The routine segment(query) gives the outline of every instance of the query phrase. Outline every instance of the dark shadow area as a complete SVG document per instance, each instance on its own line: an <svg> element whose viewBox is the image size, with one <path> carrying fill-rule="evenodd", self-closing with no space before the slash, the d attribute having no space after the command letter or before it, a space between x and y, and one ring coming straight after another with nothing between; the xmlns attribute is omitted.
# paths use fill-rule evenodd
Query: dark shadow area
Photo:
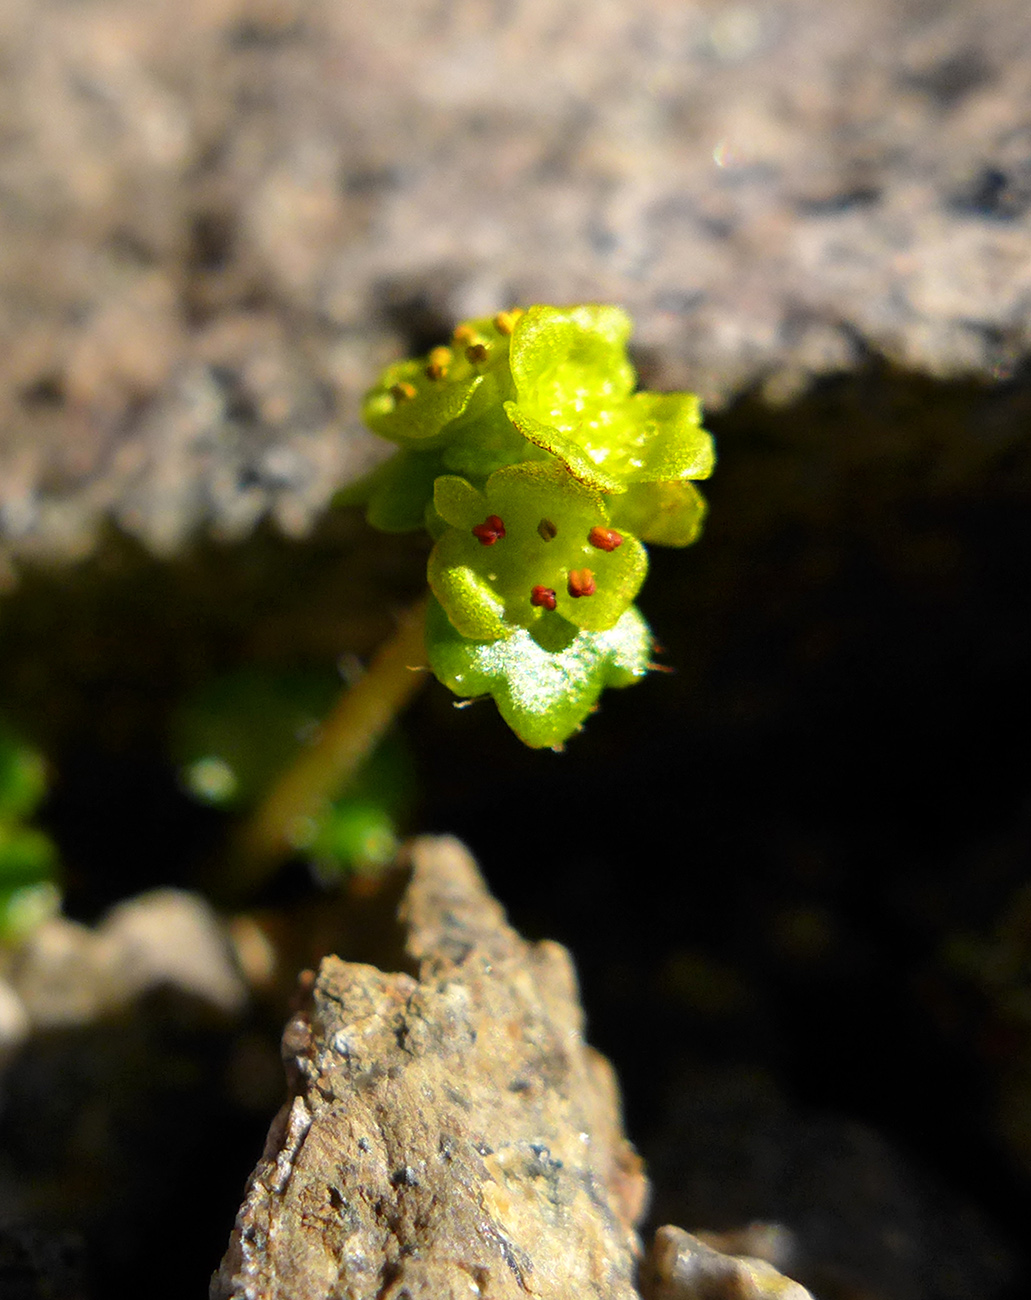
<svg viewBox="0 0 1031 1300"><path fill-rule="evenodd" d="M591 1040L614 1060L624 1085L629 1129L653 1160L658 1210L691 1227L731 1228L733 1218L791 1219L831 1181L843 1123L877 1135L861 1148L887 1190L866 1200L872 1224L895 1196L923 1224L946 1202L982 1216L954 1273L1002 1296L996 1272L975 1257L1021 1240L1031 1207L1031 1143L1012 1117L1031 1104L1031 1019L1020 1019L1020 962L1010 983L999 975L999 934L1027 881L1031 817L1027 735L1031 721L1031 389L1024 376L1002 385L938 384L875 365L859 376L826 381L792 406L773 411L751 396L710 422L720 451L706 536L686 554L655 550L642 602L672 672L610 696L563 755L523 750L486 702L457 712L445 690L431 683L406 724L423 784L420 829L455 833L467 840L519 928L569 944L580 972ZM336 513L304 544L262 535L232 550L203 544L177 562L161 565L114 536L92 562L56 573L30 572L4 603L0 655L4 711L47 750L56 778L47 818L68 864L70 911L91 919L113 900L155 883L188 884L210 865L225 825L179 791L164 741L169 713L184 690L239 664L326 665L346 653L368 655L419 587L425 555L412 540L374 536L354 514ZM220 1224L182 1247L198 1280L213 1266L259 1146L221 1141L226 1118L200 1106L195 1115L225 1179ZM145 1234L134 1236L118 1259L104 1253L101 1295L140 1275ZM781 1180L757 1181L747 1135L779 1133ZM170 1141L154 1196L182 1197L188 1173ZM825 1300L857 1294L863 1264L850 1257L823 1283ZM720 1078L753 1080L720 1122L708 1096ZM945 1284L906 1291L905 1272L894 1298L951 1296ZM807 1157L793 1165L790 1146L805 1133ZM873 1256L879 1238L851 1228ZM886 1275L868 1258L869 1286Z"/></svg>

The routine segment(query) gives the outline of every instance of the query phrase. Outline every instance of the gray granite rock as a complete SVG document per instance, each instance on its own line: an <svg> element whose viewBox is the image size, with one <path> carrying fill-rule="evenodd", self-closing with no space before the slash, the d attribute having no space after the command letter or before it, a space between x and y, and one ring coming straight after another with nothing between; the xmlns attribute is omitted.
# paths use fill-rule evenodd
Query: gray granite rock
<svg viewBox="0 0 1031 1300"><path fill-rule="evenodd" d="M820 374L854 367L872 352L928 375L1008 375L1022 361L1031 335L1031 79L1031 13L1024 3L773 0L766 4L606 0L419 1L225 0L180 6L112 0L10 0L0 17L0 529L12 554L71 557L88 551L105 516L167 554L199 529L235 539L268 515L287 533L302 534L335 493L378 454L357 425L358 398L380 364L412 344L428 343L458 317L515 302L614 299L633 311L650 384L697 387L711 407L758 383L769 400L785 401Z"/></svg>

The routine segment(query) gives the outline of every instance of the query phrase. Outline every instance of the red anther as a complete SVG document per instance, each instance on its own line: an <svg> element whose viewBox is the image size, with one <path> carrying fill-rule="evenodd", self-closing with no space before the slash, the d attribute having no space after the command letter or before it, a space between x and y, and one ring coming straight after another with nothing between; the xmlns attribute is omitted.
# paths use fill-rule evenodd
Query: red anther
<svg viewBox="0 0 1031 1300"><path fill-rule="evenodd" d="M623 537L618 531L600 526L594 526L588 534L588 540L591 545L605 552L611 552L618 548L623 542Z"/></svg>
<svg viewBox="0 0 1031 1300"><path fill-rule="evenodd" d="M552 589L546 587L542 585L533 586L530 599L533 606L542 607L550 611L556 610L556 592Z"/></svg>
<svg viewBox="0 0 1031 1300"><path fill-rule="evenodd" d="M593 572L588 568L569 571L567 587L570 597L577 598L593 595L596 590Z"/></svg>
<svg viewBox="0 0 1031 1300"><path fill-rule="evenodd" d="M498 540L505 537L506 533L503 521L496 515L489 515L484 522L473 527L472 532L483 546L491 546Z"/></svg>

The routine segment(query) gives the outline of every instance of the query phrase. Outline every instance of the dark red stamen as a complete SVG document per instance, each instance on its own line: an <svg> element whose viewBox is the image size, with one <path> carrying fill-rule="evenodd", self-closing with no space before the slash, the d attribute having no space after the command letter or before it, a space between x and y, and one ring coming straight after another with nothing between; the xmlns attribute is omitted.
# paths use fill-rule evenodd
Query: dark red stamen
<svg viewBox="0 0 1031 1300"><path fill-rule="evenodd" d="M547 610L552 611L556 609L556 592L552 589L546 587L542 585L538 585L533 587L530 598L531 604L537 607L542 607Z"/></svg>
<svg viewBox="0 0 1031 1300"><path fill-rule="evenodd" d="M589 596L595 594L596 588L593 572L588 567L580 570L573 570L569 572L567 587L570 596L574 598Z"/></svg>
<svg viewBox="0 0 1031 1300"><path fill-rule="evenodd" d="M623 537L618 531L601 526L595 526L589 531L588 540L591 545L606 552L611 552L618 548L623 542Z"/></svg>
<svg viewBox="0 0 1031 1300"><path fill-rule="evenodd" d="M498 540L505 537L506 533L503 521L496 515L489 515L484 522L473 527L472 532L483 546L491 546Z"/></svg>

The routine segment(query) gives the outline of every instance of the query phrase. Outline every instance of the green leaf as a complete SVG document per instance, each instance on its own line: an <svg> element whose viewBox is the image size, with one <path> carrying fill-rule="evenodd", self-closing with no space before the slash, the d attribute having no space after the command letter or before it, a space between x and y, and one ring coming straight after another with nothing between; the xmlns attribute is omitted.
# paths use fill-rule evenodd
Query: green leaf
<svg viewBox="0 0 1031 1300"><path fill-rule="evenodd" d="M320 877L328 883L353 868L368 872L385 867L396 855L399 843L394 822L388 811L373 800L348 798L337 802L326 811L308 848Z"/></svg>
<svg viewBox="0 0 1031 1300"><path fill-rule="evenodd" d="M42 799L46 789L46 771L43 756L29 747L7 730L6 725L0 725L0 821L10 821L20 819L30 815Z"/></svg>
<svg viewBox="0 0 1031 1300"><path fill-rule="evenodd" d="M335 670L270 671L255 667L241 669L206 681L180 704L173 718L170 739L171 752L185 789L201 802L223 808L251 806L304 745L304 737L312 735L342 689L339 675Z"/></svg>
<svg viewBox="0 0 1031 1300"><path fill-rule="evenodd" d="M613 628L598 633L568 629L552 643L558 648L545 648L540 638L522 629L501 640L483 642L466 639L455 630L441 605L431 600L427 628L427 649L431 668L440 681L461 697L492 695L503 718L520 739L532 747L558 747L580 727L606 686L622 687L640 679L647 673L652 649L651 633L639 612L632 605Z"/></svg>
<svg viewBox="0 0 1031 1300"><path fill-rule="evenodd" d="M35 828L0 824L0 886L6 890L47 880L53 875L57 865L57 854L55 846L48 836Z"/></svg>
<svg viewBox="0 0 1031 1300"><path fill-rule="evenodd" d="M382 531L397 533L417 530L424 526L426 508L432 499L434 481L441 472L440 452L420 452L403 449L375 472L368 484L366 517L370 524Z"/></svg>

